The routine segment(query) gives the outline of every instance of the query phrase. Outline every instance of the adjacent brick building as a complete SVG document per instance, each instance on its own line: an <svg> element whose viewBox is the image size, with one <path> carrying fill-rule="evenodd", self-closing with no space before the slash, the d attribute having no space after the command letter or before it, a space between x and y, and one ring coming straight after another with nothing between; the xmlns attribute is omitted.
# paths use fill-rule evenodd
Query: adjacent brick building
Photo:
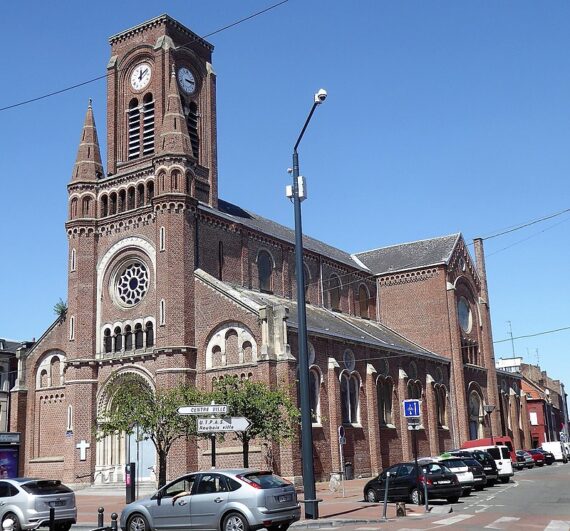
<svg viewBox="0 0 570 531"><path fill-rule="evenodd" d="M95 441L97 419L111 403L107 384L112 374L135 374L153 390L183 382L209 389L214 379L230 373L294 391L297 377L297 316L295 299L294 232L218 197L215 78L212 63L212 46L166 14L111 37L111 58L108 64L107 137L108 161L104 171L90 102L68 191L68 311L65 319L56 321L20 362L20 376L13 391L12 431L22 431L25 449L21 465L23 474L63 478L68 483L110 483L123 480L123 466L133 453L133 441L121 435ZM460 234L400 245L352 255L306 236L305 267L315 468L317 478L324 479L340 467L337 443L338 426L346 427L345 459L353 464L355 474L370 475L393 461L411 458L411 442L400 404L404 398L422 398L422 428L419 432L419 454L432 455L491 431L482 405L499 402L492 341L482 241L476 240L474 262ZM278 473L295 478L301 474L299 440L269 448L260 441L251 448L250 464L262 465L270 452ZM208 442L190 440L179 443L171 452L168 473L171 477L190 469L210 466ZM241 465L241 447L229 441L219 451L219 465ZM139 448L142 479L152 480L153 452L150 447ZM498 416L492 418L494 434L502 432Z"/></svg>

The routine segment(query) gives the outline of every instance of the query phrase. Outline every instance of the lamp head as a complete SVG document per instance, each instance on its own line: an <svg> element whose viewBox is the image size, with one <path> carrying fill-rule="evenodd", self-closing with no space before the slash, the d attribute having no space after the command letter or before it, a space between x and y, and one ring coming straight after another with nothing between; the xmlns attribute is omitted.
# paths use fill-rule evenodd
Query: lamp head
<svg viewBox="0 0 570 531"><path fill-rule="evenodd" d="M495 410L496 406L494 405L487 404L483 406L484 411L489 414L493 412Z"/></svg>
<svg viewBox="0 0 570 531"><path fill-rule="evenodd" d="M327 91L323 89L319 89L317 93L316 93L314 97L314 101L316 104L320 104L324 102L327 97Z"/></svg>

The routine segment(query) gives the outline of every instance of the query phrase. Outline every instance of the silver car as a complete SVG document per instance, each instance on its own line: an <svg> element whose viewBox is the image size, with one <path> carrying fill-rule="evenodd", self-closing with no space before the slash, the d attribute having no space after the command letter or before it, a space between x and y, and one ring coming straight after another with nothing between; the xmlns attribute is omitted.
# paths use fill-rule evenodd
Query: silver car
<svg viewBox="0 0 570 531"><path fill-rule="evenodd" d="M188 474L169 483L150 497L138 500L126 506L120 515L120 528L127 531L142 531L176 529L208 531L245 531L265 528L271 531L286 531L293 522L300 520L300 506L298 502L294 485L271 472L254 469L213 469L206 471Z"/></svg>
<svg viewBox="0 0 570 531"><path fill-rule="evenodd" d="M55 526L55 531L68 531L76 522L77 512L74 492L57 480L49 480L33 478L0 479L0 521L3 523L10 518L13 522L14 531L26 530L48 525L50 516L50 509L54 508Z"/></svg>

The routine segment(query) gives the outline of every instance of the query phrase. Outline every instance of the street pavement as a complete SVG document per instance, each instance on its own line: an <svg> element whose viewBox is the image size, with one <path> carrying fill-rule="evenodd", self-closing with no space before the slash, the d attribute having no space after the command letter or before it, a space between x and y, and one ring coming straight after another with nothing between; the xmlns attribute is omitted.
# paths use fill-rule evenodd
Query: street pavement
<svg viewBox="0 0 570 531"><path fill-rule="evenodd" d="M340 529L344 531L409 530L453 529L470 530L490 529L521 530L570 531L570 465L556 464L517 472L511 482L476 492L452 505L434 500L430 512L426 514L424 507L406 504L407 517L395 518L395 503L388 504L388 521L382 520L382 504L363 502L363 487L368 479L358 479L345 482L345 492L329 492L328 483L317 484L317 497L322 500L319 505L319 520L302 520L293 525L291 529ZM86 531L96 528L98 507L104 507L105 525L109 525L111 512L119 513L124 506L124 491L109 491L104 489L89 488L77 491L78 523L73 529L77 531ZM301 492L299 498L304 499Z"/></svg>

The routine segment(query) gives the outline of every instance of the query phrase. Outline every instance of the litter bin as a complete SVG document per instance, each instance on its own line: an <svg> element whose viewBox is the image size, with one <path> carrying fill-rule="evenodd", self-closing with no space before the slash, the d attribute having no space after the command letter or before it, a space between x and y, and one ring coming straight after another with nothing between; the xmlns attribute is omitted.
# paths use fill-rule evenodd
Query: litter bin
<svg viewBox="0 0 570 531"><path fill-rule="evenodd" d="M350 480L354 479L354 475L353 464L350 462L346 462L344 465L344 476L346 480Z"/></svg>

